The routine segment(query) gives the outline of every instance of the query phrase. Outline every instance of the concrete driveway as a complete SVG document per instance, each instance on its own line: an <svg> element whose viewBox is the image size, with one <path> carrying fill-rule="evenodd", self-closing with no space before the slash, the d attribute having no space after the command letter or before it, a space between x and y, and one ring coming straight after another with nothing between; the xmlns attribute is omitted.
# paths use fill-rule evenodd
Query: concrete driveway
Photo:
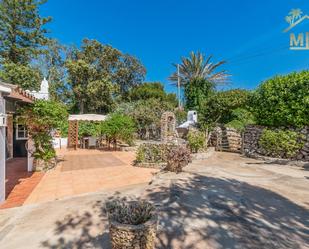
<svg viewBox="0 0 309 249"><path fill-rule="evenodd" d="M116 191L104 191L61 200L0 211L0 244L3 249L31 248L110 248L107 218L104 209L105 200L125 197L129 199L143 198L155 203L159 212L159 229L155 248L196 249L202 249L213 248L217 249L228 248L242 249L287 248L300 249L309 248L309 173L308 169L266 163L262 161L244 158L237 154L221 153L215 153L212 157L204 161L196 161L187 167L184 172L179 174L167 173L159 173L153 179L151 184L141 184L120 189Z"/></svg>

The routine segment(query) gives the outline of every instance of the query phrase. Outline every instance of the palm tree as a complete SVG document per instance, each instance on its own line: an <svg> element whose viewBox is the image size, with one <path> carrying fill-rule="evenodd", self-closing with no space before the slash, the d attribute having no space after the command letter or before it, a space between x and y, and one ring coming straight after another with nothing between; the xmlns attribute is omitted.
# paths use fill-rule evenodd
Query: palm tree
<svg viewBox="0 0 309 249"><path fill-rule="evenodd" d="M292 17L290 16L286 16L285 20L287 21L285 22L289 22L287 23L292 24Z"/></svg>
<svg viewBox="0 0 309 249"><path fill-rule="evenodd" d="M189 57L181 57L182 62L179 66L179 72L180 82L181 86L183 86L191 81L195 79L204 79L214 84L215 85L219 84L223 84L227 82L228 75L225 70L219 71L220 72L215 72L218 67L225 63L225 61L221 61L217 63L212 63L211 60L212 56L210 56L205 59L204 55L199 52L195 53L191 52ZM173 83L177 84L178 80L177 69L169 78ZM177 68L177 64L173 65Z"/></svg>
<svg viewBox="0 0 309 249"><path fill-rule="evenodd" d="M300 18L303 13L301 10L302 9L292 9L289 14L292 16L292 23L294 23L295 19L296 19Z"/></svg>

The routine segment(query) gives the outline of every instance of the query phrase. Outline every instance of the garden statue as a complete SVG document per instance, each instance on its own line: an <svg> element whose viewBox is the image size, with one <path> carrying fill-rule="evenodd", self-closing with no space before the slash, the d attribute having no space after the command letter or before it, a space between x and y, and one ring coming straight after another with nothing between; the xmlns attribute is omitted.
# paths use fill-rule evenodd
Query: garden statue
<svg viewBox="0 0 309 249"><path fill-rule="evenodd" d="M187 116L187 121L180 125L178 128L184 128L188 129L191 126L195 125L197 122L197 112L195 111L188 111Z"/></svg>

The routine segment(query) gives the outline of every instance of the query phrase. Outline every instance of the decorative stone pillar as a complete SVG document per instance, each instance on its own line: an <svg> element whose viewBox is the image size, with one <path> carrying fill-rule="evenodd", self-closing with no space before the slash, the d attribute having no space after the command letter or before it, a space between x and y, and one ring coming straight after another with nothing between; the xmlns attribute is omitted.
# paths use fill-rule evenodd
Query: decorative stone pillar
<svg viewBox="0 0 309 249"><path fill-rule="evenodd" d="M8 157L9 158L13 158L13 131L14 127L13 122L13 116L12 114L8 114L7 117L7 135L6 133L7 141Z"/></svg>
<svg viewBox="0 0 309 249"><path fill-rule="evenodd" d="M175 114L172 112L166 112L162 114L161 121L161 140L163 143L174 142L177 140L176 125L176 121Z"/></svg>
<svg viewBox="0 0 309 249"><path fill-rule="evenodd" d="M0 126L0 203L4 201L5 199L5 169L6 171L5 164L5 160L6 162L5 155L5 142L6 138L5 134L6 134L5 130L5 126ZM5 112L5 102L2 96L2 94L0 91L0 114L4 114Z"/></svg>

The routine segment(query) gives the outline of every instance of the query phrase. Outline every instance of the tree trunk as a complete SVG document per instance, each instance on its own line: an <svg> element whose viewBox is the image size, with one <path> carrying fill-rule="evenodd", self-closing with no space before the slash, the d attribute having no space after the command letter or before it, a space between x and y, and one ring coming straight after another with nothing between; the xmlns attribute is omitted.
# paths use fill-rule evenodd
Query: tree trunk
<svg viewBox="0 0 309 249"><path fill-rule="evenodd" d="M80 114L84 114L84 103L82 100L80 103Z"/></svg>

